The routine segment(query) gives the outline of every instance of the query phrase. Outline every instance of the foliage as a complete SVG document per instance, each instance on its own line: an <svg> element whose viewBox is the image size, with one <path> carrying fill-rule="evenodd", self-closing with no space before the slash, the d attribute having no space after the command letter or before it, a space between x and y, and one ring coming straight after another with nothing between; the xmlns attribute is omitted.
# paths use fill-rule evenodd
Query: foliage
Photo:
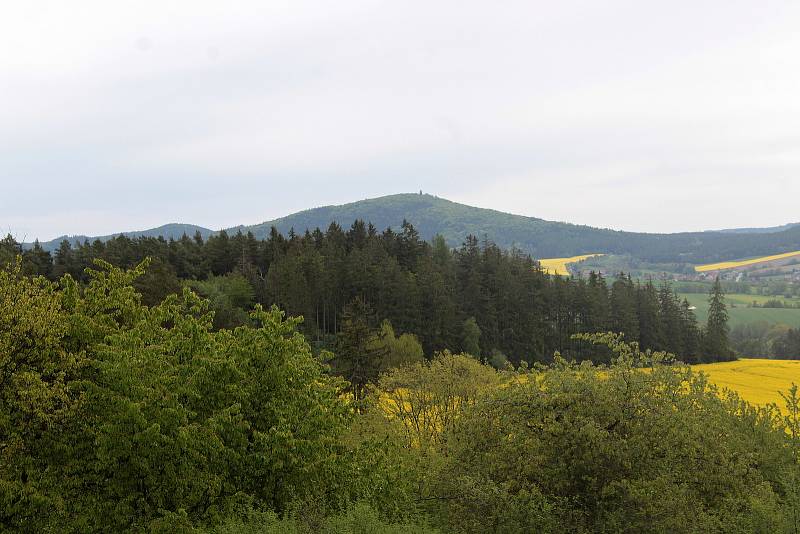
<svg viewBox="0 0 800 534"><path fill-rule="evenodd" d="M306 284L360 269L363 276L337 280L308 291L334 303L356 292L326 333L337 332L334 368L326 366L327 353L315 355L301 330L302 320L256 303L241 327L215 327L215 304L185 286L154 303L160 287L146 297L136 290L149 261L125 270L99 259L75 281L69 261L53 264L64 276L57 282L26 275L26 259L19 255L0 277L0 530L50 532L666 532L793 532L800 522L800 398L795 387L786 394L783 412L774 404L756 407L710 384L705 375L676 362L669 347L689 348L692 318L671 289L618 276L609 289L601 275L579 280L546 277L530 259L469 238L458 252L420 241L411 225L381 237L369 225L357 224L347 233L334 227L325 234L273 238L261 245L270 256L267 274L247 258L261 253L257 242L237 236L218 239L207 256L202 239L184 240L180 250L197 252L212 274L197 282L238 309L258 299L259 281L282 280L278 265L297 265ZM473 316L484 351L502 372L469 355L440 351L429 360L421 358L419 341L382 323L372 301L402 322L460 344L463 322ZM514 348L540 338L586 360L576 364L556 354L551 365L534 364L531 372L517 351L508 357L519 369L505 365L500 340ZM131 242L117 239L109 246L116 258L130 258ZM169 261L177 276L192 264ZM596 334L612 323L625 333ZM417 306L435 309L422 320ZM299 282L283 295L301 295ZM309 311L316 307L313 300L298 300ZM64 247L63 259L77 251ZM394 281L389 290L378 281Z"/></svg>
<svg viewBox="0 0 800 534"><path fill-rule="evenodd" d="M214 328L230 328L247 323L248 316L246 310L250 309L254 302L254 290L248 281L241 275L236 272L221 276L210 276L207 280L190 282L189 286L201 295L209 300L214 314Z"/></svg>
<svg viewBox="0 0 800 534"><path fill-rule="evenodd" d="M359 502L343 513L310 521L295 516L279 517L274 512L252 513L248 517L236 516L229 519L219 526L203 531L209 534L370 534L374 533L391 534L435 534L439 531L424 524L410 523L391 523L382 519L376 510L367 503Z"/></svg>
<svg viewBox="0 0 800 534"><path fill-rule="evenodd" d="M383 355L381 359L381 370L384 371L394 368L423 361L424 357L424 351L416 336L412 334L405 333L400 335L396 335L394 329L388 320L384 320L381 325L379 334L375 336L373 343L368 349Z"/></svg>
<svg viewBox="0 0 800 534"><path fill-rule="evenodd" d="M450 428L466 407L476 402L481 395L498 387L500 383L500 374L466 354L455 355L445 350L432 359L392 370L381 376L376 389L380 409L391 420L400 425L403 442L406 447L427 447L437 443L444 432Z"/></svg>
<svg viewBox="0 0 800 534"><path fill-rule="evenodd" d="M155 306L146 308L132 285L145 266L125 272L100 261L83 289L67 275L59 284L20 275L19 264L10 271L0 271L0 376L3 381L0 415L0 525L10 529L74 531L175 530L187 526L218 523L245 504L256 509L289 510L296 502L313 500L322 512L342 509L361 496L371 496L369 488L386 486L369 444L348 445L345 439L354 411L342 397L344 382L329 375L298 330L299 319L287 319L276 308L266 311L257 306L251 315L252 327L213 331L209 304L187 289Z"/></svg>
<svg viewBox="0 0 800 534"><path fill-rule="evenodd" d="M518 381L493 392L468 408L444 438L445 460L441 468L433 507L440 518L455 532L622 532L776 532L786 528L791 509L786 503L785 473L796 473L798 466L790 454L785 454L786 434L777 413L771 408L753 409L731 394L723 397L700 376L686 367L657 364L660 357L645 354L613 337L595 340L609 343L617 356L613 365L603 368L561 361L539 375L537 380ZM649 373L637 369L646 364Z"/></svg>

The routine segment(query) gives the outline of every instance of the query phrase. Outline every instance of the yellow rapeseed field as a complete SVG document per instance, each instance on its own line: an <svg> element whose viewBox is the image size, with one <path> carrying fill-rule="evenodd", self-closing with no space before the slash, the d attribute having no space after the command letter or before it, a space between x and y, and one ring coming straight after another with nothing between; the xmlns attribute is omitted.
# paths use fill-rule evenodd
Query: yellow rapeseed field
<svg viewBox="0 0 800 534"><path fill-rule="evenodd" d="M800 256L800 251L792 252L740 261L732 261L696 266L695 269L698 272L708 272L743 267L760 263L784 259L790 258L796 256Z"/></svg>
<svg viewBox="0 0 800 534"><path fill-rule="evenodd" d="M551 274L563 276L569 276L569 271L567 267L568 264L579 262L587 259L593 257L603 256L603 254L587 254L585 255L576 256L568 258L557 258L543 259L539 260L543 270L548 273Z"/></svg>
<svg viewBox="0 0 800 534"><path fill-rule="evenodd" d="M709 381L722 388L727 388L735 391L745 400L753 404L763 405L773 402L782 408L784 404L779 392L787 392L793 383L800 385L800 360L741 359L736 361L696 365L692 369L705 372L709 377Z"/></svg>

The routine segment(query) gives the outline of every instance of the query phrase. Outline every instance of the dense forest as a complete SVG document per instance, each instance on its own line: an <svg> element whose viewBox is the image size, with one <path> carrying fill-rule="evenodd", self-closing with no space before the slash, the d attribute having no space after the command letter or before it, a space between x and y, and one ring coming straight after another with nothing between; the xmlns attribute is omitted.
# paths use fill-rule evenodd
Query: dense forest
<svg viewBox="0 0 800 534"><path fill-rule="evenodd" d="M719 391L691 367L678 364L666 353L643 353L614 334L578 334L589 350L614 355L611 365L574 364L557 356L551 365L496 369L468 355L445 351L406 359L353 387L366 376L354 371L364 359L385 357L390 350L412 356L401 335L392 349L370 332L366 300L356 297L337 317L338 374L326 352L314 353L297 320L255 304L239 328L215 327L214 299L203 299L187 287L147 306L138 289L155 287L146 261L126 271L99 259L92 268L53 280L23 273L23 265L14 260L0 272L0 532L109 532L285 534L446 533L736 532L745 533L797 532L800 515L800 399L796 388L787 393L784 413L775 406L752 407L731 392ZM457 280L461 256L473 254L477 266L495 262L537 273L529 259L505 255L469 240L462 251L444 255L445 247L400 248L388 257L405 262L452 261ZM577 291L581 284L535 276L544 291ZM204 258L231 261L233 257L200 254L182 265L205 269ZM287 256L303 239L273 240ZM228 263L211 264L212 277L230 277ZM423 273L418 266L397 268L410 279ZM322 245L333 235L346 240L362 234L329 232ZM28 254L24 269L45 267ZM369 230L363 248L351 244L351 255L369 248ZM407 237L390 239L393 244L417 242ZM119 253L124 239L103 252ZM52 268L65 271L64 254ZM210 240L195 251L222 244Z"/></svg>
<svg viewBox="0 0 800 534"><path fill-rule="evenodd" d="M390 227L400 232L399 222L405 219L413 223L423 239L428 241L441 234L450 248L457 248L468 234L483 236L505 250L516 248L537 258L569 257L581 254L600 253L631 256L639 260L662 264L699 264L800 250L800 226L790 227L785 230L759 234L708 232L657 234L619 231L551 221L465 205L427 194L397 194L336 206L327 206L303 211L278 219L259 224L226 229L229 235L252 232L256 239L268 239L273 226L285 236L293 228L299 232L318 227L323 228L333 221L345 227L357 219L369 220L379 229ZM173 225L134 234L152 237L179 238L188 225ZM61 239L43 244L43 248L53 251L60 245ZM197 228L205 237L212 231L202 228Z"/></svg>
<svg viewBox="0 0 800 534"><path fill-rule="evenodd" d="M531 256L516 249L505 251L488 239L468 235L459 248L451 249L441 235L425 242L412 224L403 220L398 233L389 228L379 233L375 226L358 219L346 230L332 222L324 232L318 228L300 235L290 229L286 237L273 227L266 239L259 240L251 233L219 233L204 240L199 233L177 239L120 236L110 240L79 243L74 248L66 239L52 255L37 244L23 253L23 268L27 274L41 274L54 281L67 273L80 282L87 282L86 268L97 258L128 269L148 257L154 260L147 273L136 282L146 304L155 304L187 284L213 303L216 328L234 327L248 322L247 312L253 304L276 305L291 315L305 318L301 330L316 347L332 349L341 328L343 310L357 298L367 303L363 311L381 322L387 320L396 332L416 335L426 355L445 349L467 352L500 365L551 361L555 351L568 358L606 360L611 356L572 337L578 333L618 332L647 350L668 351L691 363L732 359L727 340L727 322L723 302L715 323L699 327L688 302L680 300L668 283L638 282L621 273L611 281L598 274L576 279L545 275ZM9 236L3 246L6 261L22 250Z"/></svg>

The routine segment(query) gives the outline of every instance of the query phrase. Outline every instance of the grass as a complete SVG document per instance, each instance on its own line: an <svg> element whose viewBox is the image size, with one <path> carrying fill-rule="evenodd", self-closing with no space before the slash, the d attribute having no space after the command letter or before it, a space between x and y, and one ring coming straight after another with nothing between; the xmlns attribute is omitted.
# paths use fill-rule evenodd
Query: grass
<svg viewBox="0 0 800 534"><path fill-rule="evenodd" d="M550 274L564 276L569 276L570 274L568 267L569 264L580 262L589 258L603 256L603 254L587 254L566 258L557 258L543 259L539 260L543 270Z"/></svg>
<svg viewBox="0 0 800 534"><path fill-rule="evenodd" d="M730 319L729 326L765 321L770 324L785 324L794 328L800 328L800 308L755 308L746 306L754 301L763 304L766 300L777 299L789 303L797 302L797 299L788 299L781 297L769 297L758 295L736 294L727 294L726 299ZM685 298L696 308L695 313L699 322L704 324L708 315L708 295L693 293L680 293L681 299Z"/></svg>
<svg viewBox="0 0 800 534"><path fill-rule="evenodd" d="M797 256L800 256L800 250L792 252L769 256L761 257L738 261L732 261L696 266L695 269L698 272L709 272L730 269L742 267L773 261L785 259Z"/></svg>
<svg viewBox="0 0 800 534"><path fill-rule="evenodd" d="M800 384L800 360L741 359L736 361L697 365L693 366L694 370L705 372L709 377L709 381L722 388L726 388L737 392L743 399L753 404L764 405L770 403L775 403L782 408L784 404L780 392L787 392L793 383Z"/></svg>

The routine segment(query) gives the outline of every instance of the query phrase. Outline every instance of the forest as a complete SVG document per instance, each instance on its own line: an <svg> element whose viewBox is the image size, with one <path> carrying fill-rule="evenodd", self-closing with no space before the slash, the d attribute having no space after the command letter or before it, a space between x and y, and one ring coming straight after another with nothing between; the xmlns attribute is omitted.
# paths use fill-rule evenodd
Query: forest
<svg viewBox="0 0 800 534"><path fill-rule="evenodd" d="M577 363L556 355L549 364L490 366L470 354L446 350L421 355L406 333L387 342L387 327L377 334L367 300L359 297L346 304L335 318L338 330L330 352L314 350L302 320L256 303L237 327L216 324L215 298L202 298L187 284L157 303L138 289L153 286L148 259L127 270L98 258L75 278L67 271L56 280L30 274L33 258L11 260L0 272L0 531L9 532L299 533L644 532L797 532L800 515L800 398L796 387L785 393L785 406L751 406L732 392L719 390L669 353L644 351L618 334L575 334L588 353L611 355L609 364ZM464 251L444 258L457 264L473 245L477 266L492 261L493 249L468 243ZM400 246L396 256L404 261L436 261L436 247L424 253ZM579 286L535 276L541 291L578 290ZM528 259L501 255L494 258L500 265L534 267ZM387 363L376 374L364 373L374 359ZM294 236L281 246L284 253L303 240ZM227 277L224 263L213 277Z"/></svg>
<svg viewBox="0 0 800 534"><path fill-rule="evenodd" d="M301 330L317 349L333 349L345 307L361 298L367 305L361 310L381 323L386 320L397 333L416 335L426 355L442 350L464 351L495 363L549 363L556 351L567 358L608 362L611 353L597 350L573 335L611 331L624 334L627 341L637 342L643 350L667 351L690 363L730 360L733 356L727 342L727 318L722 308L708 325L699 325L688 302L680 299L668 282L636 281L621 272L612 281L594 273L582 279L546 275L532 257L516 249L504 250L488 239L467 235L459 248L451 249L441 235L425 242L411 223L403 221L398 232L356 220L346 230L333 221L324 232L318 228L300 235L290 229L286 237L273 227L267 239L257 240L253 234L221 232L204 240L200 234L175 239L119 236L110 240L79 243L75 248L66 239L52 255L37 244L25 251L9 236L0 246L0 259L22 253L24 272L57 280L66 273L82 284L88 280L85 270L96 257L118 267L131 268L146 258L153 259L147 273L135 283L146 304L154 304L186 285L211 301L217 328L229 328L248 323L248 310L257 303L267 307L275 305L292 316L303 316Z"/></svg>

